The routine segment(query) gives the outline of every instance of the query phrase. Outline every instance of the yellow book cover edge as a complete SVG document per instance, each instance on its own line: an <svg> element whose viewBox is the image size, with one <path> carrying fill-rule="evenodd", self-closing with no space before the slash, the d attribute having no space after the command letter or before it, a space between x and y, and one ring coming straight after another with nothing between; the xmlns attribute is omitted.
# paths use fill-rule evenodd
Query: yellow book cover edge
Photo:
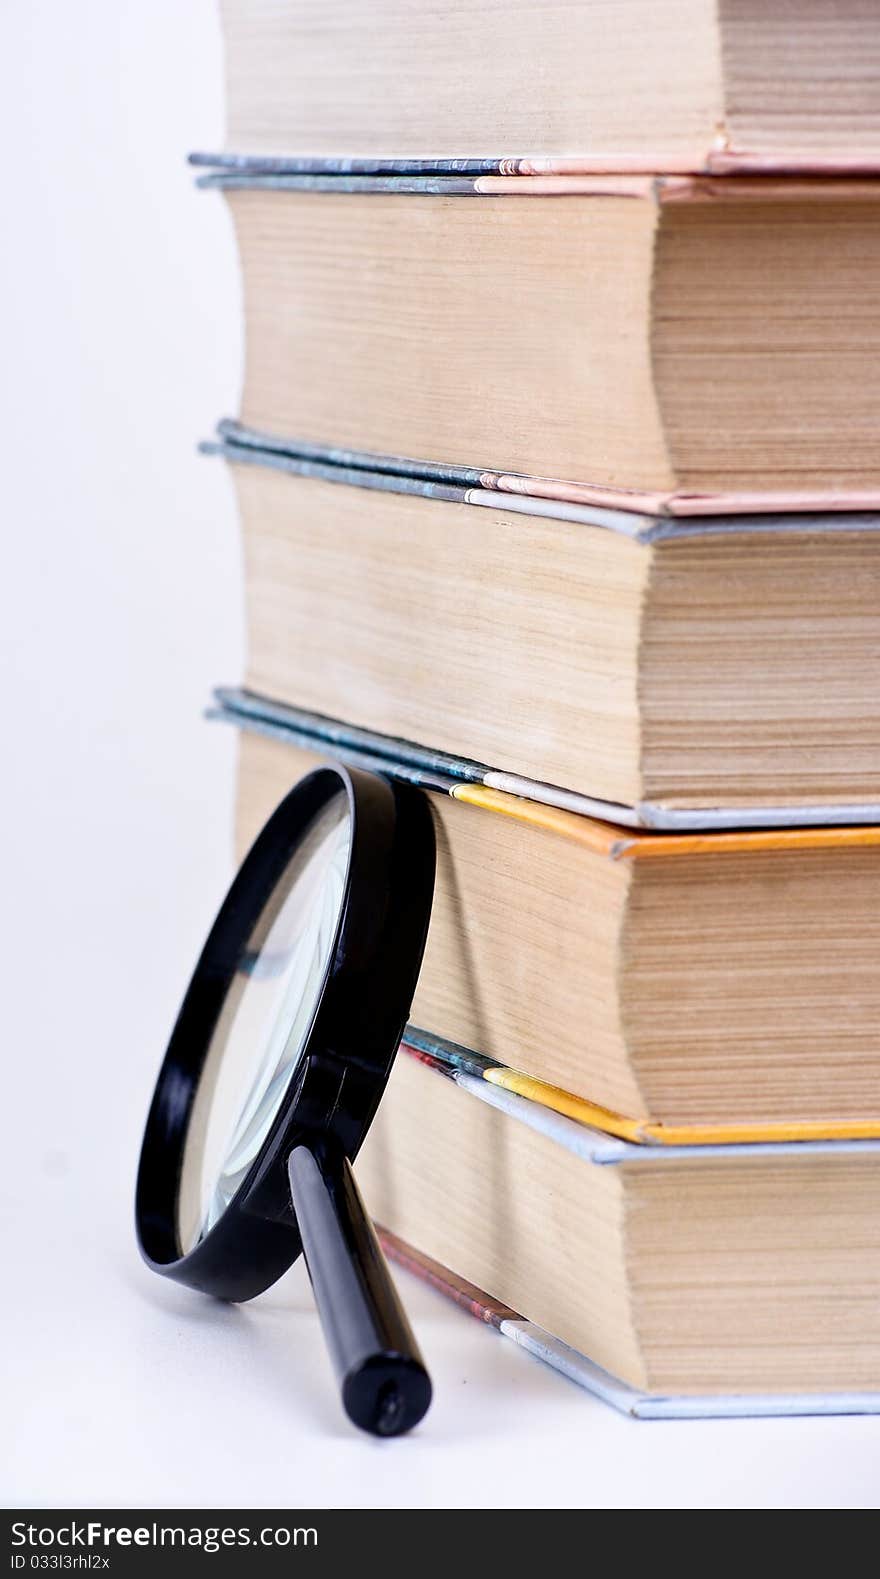
<svg viewBox="0 0 880 1579"><path fill-rule="evenodd" d="M485 1069L483 1077L486 1081L512 1093L526 1098L585 1125L634 1143L677 1146L874 1139L880 1137L880 1120L803 1121L744 1124L672 1125L622 1115L535 1078L502 1066Z"/></svg>
<svg viewBox="0 0 880 1579"><path fill-rule="evenodd" d="M665 859L698 854L841 848L867 848L880 846L880 826L836 826L693 833L631 833L621 827L474 783L459 783L449 790L453 798L556 833L597 854L614 859Z"/></svg>

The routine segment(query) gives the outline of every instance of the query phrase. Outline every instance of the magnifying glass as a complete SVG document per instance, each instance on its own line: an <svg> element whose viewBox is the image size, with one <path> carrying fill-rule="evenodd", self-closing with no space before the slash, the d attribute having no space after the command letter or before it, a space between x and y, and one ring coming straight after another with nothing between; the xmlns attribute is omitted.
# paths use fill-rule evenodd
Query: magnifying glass
<svg viewBox="0 0 880 1579"><path fill-rule="evenodd" d="M332 763L300 780L270 818L245 859L219 912L189 985L158 1078L143 1141L136 1191L136 1223L141 1252L153 1271L231 1302L251 1299L272 1284L303 1254L347 1413L356 1426L380 1436L394 1436L415 1426L429 1407L432 1386L349 1166L364 1140L390 1073L418 979L433 899L435 844L429 805L419 790Z"/></svg>

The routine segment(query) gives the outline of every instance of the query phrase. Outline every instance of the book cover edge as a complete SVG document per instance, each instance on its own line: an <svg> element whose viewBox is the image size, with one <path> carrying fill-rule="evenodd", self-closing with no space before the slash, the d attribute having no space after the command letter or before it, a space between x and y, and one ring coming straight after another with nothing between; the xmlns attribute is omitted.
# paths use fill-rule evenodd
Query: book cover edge
<svg viewBox="0 0 880 1579"><path fill-rule="evenodd" d="M286 742L357 758L363 764L379 763L382 770L487 810L504 813L524 823L554 831L613 859L656 859L687 855L768 850L857 847L866 848L880 846L880 802L816 806L707 808L683 811L652 802L628 807L489 768L482 764L267 699L240 687L217 687L207 717Z"/></svg>
<svg viewBox="0 0 880 1579"><path fill-rule="evenodd" d="M223 458L230 463L261 465L297 476L374 489L407 492L450 501L558 519L611 530L648 545L670 539L771 533L872 531L880 529L880 490L833 490L813 492L782 490L768 492L732 491L717 494L665 493L543 477L468 465L426 461L328 445L256 429L226 417L217 424L217 439L201 444L202 453Z"/></svg>
<svg viewBox="0 0 880 1579"><path fill-rule="evenodd" d="M802 1394L658 1395L645 1392L616 1377L555 1336L506 1307L379 1225L378 1233L388 1258L457 1306L604 1403L638 1420L865 1414L880 1413L880 1392Z"/></svg>

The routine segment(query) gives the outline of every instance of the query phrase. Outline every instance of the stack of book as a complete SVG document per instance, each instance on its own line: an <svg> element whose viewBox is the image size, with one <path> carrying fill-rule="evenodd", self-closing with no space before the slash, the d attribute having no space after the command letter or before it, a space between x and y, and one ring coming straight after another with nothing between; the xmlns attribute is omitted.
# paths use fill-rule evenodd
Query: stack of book
<svg viewBox="0 0 880 1579"><path fill-rule="evenodd" d="M445 8L412 0L225 0L231 151L194 157L230 204L243 264L248 359L241 412L209 446L232 465L244 528L250 648L246 688L219 692L218 712L241 727L239 841L243 850L293 780L328 753L423 786L439 836L437 891L425 962L404 1047L357 1171L392 1251L525 1346L636 1415L880 1409L880 178L880 33L864 0L617 1L478 0Z"/></svg>

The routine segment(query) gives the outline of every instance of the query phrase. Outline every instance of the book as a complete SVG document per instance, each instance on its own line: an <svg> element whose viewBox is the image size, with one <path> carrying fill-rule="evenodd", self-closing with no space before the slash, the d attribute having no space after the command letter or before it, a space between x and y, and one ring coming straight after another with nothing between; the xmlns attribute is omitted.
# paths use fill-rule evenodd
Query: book
<svg viewBox="0 0 880 1579"><path fill-rule="evenodd" d="M875 441L880 372L880 180L604 176L429 178L244 176L221 171L203 179L226 188L243 267L247 352L241 420L250 428L297 441L475 469L496 487L661 515L873 508L880 502L880 449Z"/></svg>
<svg viewBox="0 0 880 1579"><path fill-rule="evenodd" d="M656 1397L741 1399L799 1395L870 1394L876 1409L880 1344L880 1237L876 1209L880 1154L878 1142L662 1150L626 1145L460 1073L451 1077L401 1051L355 1170L370 1210L386 1229L632 1388Z"/></svg>
<svg viewBox="0 0 880 1579"><path fill-rule="evenodd" d="M518 789L523 778L591 798L602 816L660 827L774 821L880 821L880 741L876 704L880 675L880 515L728 517L677 522L500 493L425 466L419 476L369 470L339 450L294 455L257 445L243 429L227 423L220 451L231 461L243 522L249 638L247 687L258 694L485 766L487 784Z"/></svg>
<svg viewBox="0 0 880 1579"><path fill-rule="evenodd" d="M875 11L869 0L620 0L582 0L576 5L549 0L472 0L440 10L422 0L286 0L224 0L229 149L265 156L287 168L319 156L346 167L392 163L397 168L456 165L535 170L608 167L677 170L830 167L848 169L876 162L880 148L880 113L874 88L880 65Z"/></svg>
<svg viewBox="0 0 880 1579"><path fill-rule="evenodd" d="M535 1323L528 1320L378 1225L379 1238L389 1259L478 1320L516 1344L526 1354L545 1363L567 1379L620 1412L636 1419L675 1419L856 1414L880 1413L880 1392L834 1393L695 1395L652 1394L621 1381Z"/></svg>
<svg viewBox="0 0 880 1579"><path fill-rule="evenodd" d="M880 1135L878 1019L880 980L876 894L880 871L880 827L678 835L642 834L453 777L437 763L394 760L387 743L270 704L225 692L218 712L240 729L237 847L242 856L273 809L296 780L329 756L419 784L429 798L437 836L437 873L430 931L407 1038L427 1056L441 1056L495 1089L527 1093L537 1104L576 1116L636 1143L664 1146L753 1140Z"/></svg>

